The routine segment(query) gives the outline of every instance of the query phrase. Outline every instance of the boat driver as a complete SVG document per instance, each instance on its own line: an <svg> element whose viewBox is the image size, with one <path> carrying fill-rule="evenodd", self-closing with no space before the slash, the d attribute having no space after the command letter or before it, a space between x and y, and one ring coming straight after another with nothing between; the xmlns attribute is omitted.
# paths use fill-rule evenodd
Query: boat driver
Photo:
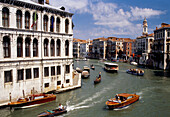
<svg viewBox="0 0 170 117"><path fill-rule="evenodd" d="M59 109L61 112L63 109L63 105L59 104L58 110Z"/></svg>

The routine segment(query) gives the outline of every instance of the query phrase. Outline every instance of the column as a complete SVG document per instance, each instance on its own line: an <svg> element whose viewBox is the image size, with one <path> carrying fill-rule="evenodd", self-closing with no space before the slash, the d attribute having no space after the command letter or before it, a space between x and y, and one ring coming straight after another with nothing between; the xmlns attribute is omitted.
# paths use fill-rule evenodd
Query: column
<svg viewBox="0 0 170 117"><path fill-rule="evenodd" d="M164 53L163 51L164 56L164 60L163 63L164 61L163 69L165 70L167 65L166 61L167 57L166 52L167 54L166 49L167 51L166 46L167 48L166 44L167 34L167 30L165 30L164 33L165 33L164 40L164 51L163 49Z"/></svg>
<svg viewBox="0 0 170 117"><path fill-rule="evenodd" d="M23 39L23 58L25 58L25 38L26 38L24 34Z"/></svg>
<svg viewBox="0 0 170 117"><path fill-rule="evenodd" d="M0 13L0 27L2 27L2 7L3 9L2 4L0 4L0 10L1 8Z"/></svg>
<svg viewBox="0 0 170 117"><path fill-rule="evenodd" d="M22 10L22 29L25 29L25 10Z"/></svg>
<svg viewBox="0 0 170 117"><path fill-rule="evenodd" d="M57 54L57 47L56 49L57 45L57 41L58 40L54 39L54 45L55 43L54 48L55 53L54 55L56 58Z"/></svg>
<svg viewBox="0 0 170 117"><path fill-rule="evenodd" d="M51 15L48 15L48 32L50 32L50 27L51 21L50 18L51 20Z"/></svg>
<svg viewBox="0 0 170 117"><path fill-rule="evenodd" d="M16 8L10 7L9 12L10 12L9 15L9 27L12 28L17 28L16 23Z"/></svg>
<svg viewBox="0 0 170 117"><path fill-rule="evenodd" d="M33 11L30 11L30 29L33 30L33 28L31 28L31 26L33 23Z"/></svg>
<svg viewBox="0 0 170 117"><path fill-rule="evenodd" d="M30 43L30 57L33 58L33 39L35 38L31 38Z"/></svg>
<svg viewBox="0 0 170 117"><path fill-rule="evenodd" d="M58 17L54 16L54 22L53 26L54 24L53 29L55 33L56 31L56 22L57 18Z"/></svg>
<svg viewBox="0 0 170 117"><path fill-rule="evenodd" d="M50 46L51 39L48 39L48 57L51 57L51 53Z"/></svg>

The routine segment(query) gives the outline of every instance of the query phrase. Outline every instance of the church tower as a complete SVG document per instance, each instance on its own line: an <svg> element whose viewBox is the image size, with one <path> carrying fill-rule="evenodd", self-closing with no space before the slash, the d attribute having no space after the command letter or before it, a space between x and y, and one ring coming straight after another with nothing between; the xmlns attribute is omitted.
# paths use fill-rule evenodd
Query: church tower
<svg viewBox="0 0 170 117"><path fill-rule="evenodd" d="M148 27L146 18L145 16L143 23L143 35L147 35L148 33Z"/></svg>

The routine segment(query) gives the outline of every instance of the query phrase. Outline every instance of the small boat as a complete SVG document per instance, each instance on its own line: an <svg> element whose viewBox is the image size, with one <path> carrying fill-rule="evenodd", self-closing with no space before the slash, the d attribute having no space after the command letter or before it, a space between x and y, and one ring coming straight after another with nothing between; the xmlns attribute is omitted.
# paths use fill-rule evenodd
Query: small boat
<svg viewBox="0 0 170 117"><path fill-rule="evenodd" d="M131 104L137 101L138 101L140 96L135 94L121 93L122 94L118 94L114 97L116 98L112 98L107 101L106 104L109 109L116 109L123 108L130 105Z"/></svg>
<svg viewBox="0 0 170 117"><path fill-rule="evenodd" d="M84 66L83 69L83 71L87 71L90 72L90 68L88 66Z"/></svg>
<svg viewBox="0 0 170 117"><path fill-rule="evenodd" d="M95 79L94 84L97 84L101 82L101 78L96 78L96 81Z"/></svg>
<svg viewBox="0 0 170 117"><path fill-rule="evenodd" d="M132 62L129 64L134 65L136 65L134 66L138 65L136 62Z"/></svg>
<svg viewBox="0 0 170 117"><path fill-rule="evenodd" d="M92 64L91 66L91 69L94 70L95 70L95 68Z"/></svg>
<svg viewBox="0 0 170 117"><path fill-rule="evenodd" d="M62 114L67 113L66 107L65 109L61 110L57 109L50 111L52 110L47 110L39 114L38 117L52 117L57 116Z"/></svg>
<svg viewBox="0 0 170 117"><path fill-rule="evenodd" d="M136 75L139 76L143 76L144 74L144 70L138 69L128 69L126 72L130 74Z"/></svg>
<svg viewBox="0 0 170 117"><path fill-rule="evenodd" d="M105 65L104 69L106 70L104 71L111 72L114 73L112 72L117 72L119 69L118 64L113 63L109 63L105 62L105 64L103 65Z"/></svg>
<svg viewBox="0 0 170 117"><path fill-rule="evenodd" d="M26 98L19 98L16 102L12 102L8 103L8 106L11 108L27 108L41 105L46 103L49 102L56 100L56 95L50 94L32 94L34 95L30 95Z"/></svg>
<svg viewBox="0 0 170 117"><path fill-rule="evenodd" d="M76 71L79 73L82 73L82 70L80 68L76 67Z"/></svg>
<svg viewBox="0 0 170 117"><path fill-rule="evenodd" d="M90 75L88 71L83 71L82 74L82 78L87 79L85 78L89 78Z"/></svg>

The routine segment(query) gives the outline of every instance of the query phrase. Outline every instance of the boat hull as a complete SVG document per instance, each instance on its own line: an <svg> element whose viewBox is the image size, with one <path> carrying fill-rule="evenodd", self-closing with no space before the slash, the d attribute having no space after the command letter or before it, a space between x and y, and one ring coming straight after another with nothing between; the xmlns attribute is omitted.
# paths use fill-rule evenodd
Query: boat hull
<svg viewBox="0 0 170 117"><path fill-rule="evenodd" d="M125 71L129 74L140 76L143 76L145 74L143 73L139 73L133 72L129 70Z"/></svg>
<svg viewBox="0 0 170 117"><path fill-rule="evenodd" d="M51 113L43 112L38 115L38 117L52 117L64 114L65 113L67 113L67 110L59 111L54 111L53 109L54 113Z"/></svg>
<svg viewBox="0 0 170 117"><path fill-rule="evenodd" d="M94 84L97 84L101 82L101 80L96 80L95 79Z"/></svg>
<svg viewBox="0 0 170 117"><path fill-rule="evenodd" d="M104 68L105 71L111 73L117 73L118 70L114 69L110 69Z"/></svg>
<svg viewBox="0 0 170 117"><path fill-rule="evenodd" d="M52 101L56 100L56 96L52 96L50 97L46 97L41 99L37 99L29 101L21 102L9 103L8 105L9 107L17 109L18 107L18 109L21 108L27 108L41 105Z"/></svg>

